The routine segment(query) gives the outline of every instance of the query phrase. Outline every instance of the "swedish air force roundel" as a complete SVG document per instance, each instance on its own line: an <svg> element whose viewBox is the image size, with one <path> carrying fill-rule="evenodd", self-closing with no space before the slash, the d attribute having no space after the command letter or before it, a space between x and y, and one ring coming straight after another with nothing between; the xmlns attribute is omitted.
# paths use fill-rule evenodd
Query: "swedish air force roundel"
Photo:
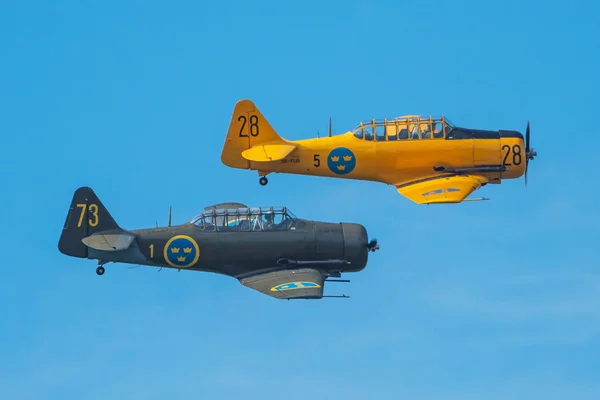
<svg viewBox="0 0 600 400"><path fill-rule="evenodd" d="M343 147L339 147L332 150L329 154L327 160L327 164L329 169L335 174L339 175L343 175L348 174L353 171L356 165L356 159L354 153L350 149Z"/></svg>
<svg viewBox="0 0 600 400"><path fill-rule="evenodd" d="M423 196L427 196L437 194L449 193L454 192L460 192L460 189L454 188L444 188L440 189L432 190L422 194Z"/></svg>
<svg viewBox="0 0 600 400"><path fill-rule="evenodd" d="M281 291L299 289L314 288L318 288L322 287L317 283L304 281L299 281L301 282L291 282L282 284L275 286L270 289L272 291Z"/></svg>
<svg viewBox="0 0 600 400"><path fill-rule="evenodd" d="M200 252L198 245L194 239L186 235L177 235L169 239L164 248L164 257L168 265L177 268L186 268L195 264L199 258Z"/></svg>

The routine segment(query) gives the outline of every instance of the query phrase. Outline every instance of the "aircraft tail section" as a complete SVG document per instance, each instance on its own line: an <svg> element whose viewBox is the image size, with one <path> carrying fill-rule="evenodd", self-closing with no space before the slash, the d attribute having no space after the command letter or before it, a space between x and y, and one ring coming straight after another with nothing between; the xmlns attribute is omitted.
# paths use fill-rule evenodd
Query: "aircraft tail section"
<svg viewBox="0 0 600 400"><path fill-rule="evenodd" d="M251 100L244 99L236 103L222 152L221 161L226 165L234 168L251 169L251 162L268 162L283 159L293 151L296 147L293 143L281 138Z"/></svg>
<svg viewBox="0 0 600 400"><path fill-rule="evenodd" d="M91 188L87 187L80 187L74 193L58 245L59 250L64 254L75 257L86 258L88 255L88 247L85 242L88 242L89 247L99 248L98 240L90 239L96 237L99 232L108 233L112 232L112 237L118 236L123 243L123 236L132 236L132 234L122 230L118 225ZM128 244L119 243L119 247L128 247L133 238L133 236ZM118 250L113 245L112 250ZM106 235L99 235L105 238Z"/></svg>

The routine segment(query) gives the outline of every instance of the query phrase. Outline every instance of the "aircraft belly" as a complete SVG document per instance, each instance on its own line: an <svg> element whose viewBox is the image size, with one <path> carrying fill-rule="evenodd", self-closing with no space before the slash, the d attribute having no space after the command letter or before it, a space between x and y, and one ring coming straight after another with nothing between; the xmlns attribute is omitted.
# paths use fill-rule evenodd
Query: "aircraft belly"
<svg viewBox="0 0 600 400"><path fill-rule="evenodd" d="M379 143L377 149L377 174L381 181L390 184L395 184L420 178L434 173L433 168L433 162L436 153L429 147L424 145L423 141L414 141L402 140L404 141L386 142Z"/></svg>
<svg viewBox="0 0 600 400"><path fill-rule="evenodd" d="M473 167L473 140L432 140L406 140L380 143L377 151L378 167L378 174L381 180L389 184L398 185L439 175L433 168L438 166L453 167Z"/></svg>
<svg viewBox="0 0 600 400"><path fill-rule="evenodd" d="M304 259L313 242L311 233L303 231L255 231L251 232L218 232L217 250L219 254L219 263L218 268L228 275L238 275L257 270L278 267L277 261L282 258L293 259Z"/></svg>

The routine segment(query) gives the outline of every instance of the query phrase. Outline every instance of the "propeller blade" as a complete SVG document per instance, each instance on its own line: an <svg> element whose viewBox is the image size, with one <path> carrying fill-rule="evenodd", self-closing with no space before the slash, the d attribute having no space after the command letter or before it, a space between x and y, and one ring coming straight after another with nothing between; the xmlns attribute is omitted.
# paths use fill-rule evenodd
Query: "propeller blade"
<svg viewBox="0 0 600 400"><path fill-rule="evenodd" d="M329 123L329 137L333 136L332 135L332 120L330 116Z"/></svg>
<svg viewBox="0 0 600 400"><path fill-rule="evenodd" d="M526 163L524 175L524 181L526 187L527 185L527 181L528 167L530 156L530 123L531 122L527 121L526 133L525 138L525 147L526 145L525 151Z"/></svg>
<svg viewBox="0 0 600 400"><path fill-rule="evenodd" d="M527 121L526 134L526 152L527 154L530 150L530 123L531 122Z"/></svg>

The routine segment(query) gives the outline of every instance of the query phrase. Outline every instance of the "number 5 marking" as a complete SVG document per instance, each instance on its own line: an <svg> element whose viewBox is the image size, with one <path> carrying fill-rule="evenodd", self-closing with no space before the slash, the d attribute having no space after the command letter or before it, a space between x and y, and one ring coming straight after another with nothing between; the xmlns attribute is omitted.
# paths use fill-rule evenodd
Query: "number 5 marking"
<svg viewBox="0 0 600 400"><path fill-rule="evenodd" d="M89 225L93 227L97 226L99 221L98 218L98 208L97 204L90 204L88 208L88 210L92 213L93 219L88 219L88 221ZM86 210L86 204L77 204L76 206L82 209L81 210L81 211L77 227L81 227Z"/></svg>
<svg viewBox="0 0 600 400"><path fill-rule="evenodd" d="M319 156L320 156L319 154L315 154L314 157L314 165L315 167L319 167L320 165L320 161Z"/></svg>

